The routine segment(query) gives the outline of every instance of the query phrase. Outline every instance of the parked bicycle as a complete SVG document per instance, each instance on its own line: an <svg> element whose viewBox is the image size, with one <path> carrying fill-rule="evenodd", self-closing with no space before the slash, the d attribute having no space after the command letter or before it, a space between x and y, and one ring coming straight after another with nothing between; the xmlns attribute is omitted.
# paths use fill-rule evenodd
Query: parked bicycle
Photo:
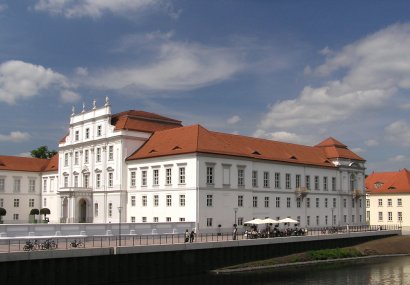
<svg viewBox="0 0 410 285"><path fill-rule="evenodd" d="M70 248L84 248L85 246L83 242L79 240L80 241L75 240L71 242L70 243Z"/></svg>
<svg viewBox="0 0 410 285"><path fill-rule="evenodd" d="M57 248L57 245L54 240L46 239L48 240L45 240L42 244L41 242L40 247L42 250L46 250L55 249Z"/></svg>
<svg viewBox="0 0 410 285"><path fill-rule="evenodd" d="M34 244L29 240L30 241L26 241L26 243L23 248L24 251L31 251L35 249L34 246Z"/></svg>

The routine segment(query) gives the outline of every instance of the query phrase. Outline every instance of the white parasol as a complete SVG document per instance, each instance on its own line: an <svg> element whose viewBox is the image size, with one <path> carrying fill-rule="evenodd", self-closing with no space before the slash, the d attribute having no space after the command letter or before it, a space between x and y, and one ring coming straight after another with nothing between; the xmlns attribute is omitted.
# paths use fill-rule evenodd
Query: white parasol
<svg viewBox="0 0 410 285"><path fill-rule="evenodd" d="M279 223L298 223L298 221L290 218L286 218L279 220Z"/></svg>
<svg viewBox="0 0 410 285"><path fill-rule="evenodd" d="M255 224L257 225L266 223L262 220L257 218L258 219L255 219L245 222L245 224Z"/></svg>
<svg viewBox="0 0 410 285"><path fill-rule="evenodd" d="M264 218L266 219L262 220L264 223L269 224L278 224L279 222L279 221L269 218Z"/></svg>

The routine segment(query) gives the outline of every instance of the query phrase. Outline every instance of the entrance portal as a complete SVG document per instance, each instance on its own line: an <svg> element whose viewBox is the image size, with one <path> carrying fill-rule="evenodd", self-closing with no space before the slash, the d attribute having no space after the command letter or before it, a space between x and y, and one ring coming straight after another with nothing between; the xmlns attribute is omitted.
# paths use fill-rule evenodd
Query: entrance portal
<svg viewBox="0 0 410 285"><path fill-rule="evenodd" d="M87 207L87 203L85 199L81 199L79 202L79 223L85 223L87 219L87 213L86 209Z"/></svg>

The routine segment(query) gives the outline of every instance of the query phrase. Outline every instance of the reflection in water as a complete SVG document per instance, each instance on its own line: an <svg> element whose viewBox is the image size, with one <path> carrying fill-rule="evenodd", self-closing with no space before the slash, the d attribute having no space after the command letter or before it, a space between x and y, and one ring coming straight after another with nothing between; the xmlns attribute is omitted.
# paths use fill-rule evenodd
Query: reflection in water
<svg viewBox="0 0 410 285"><path fill-rule="evenodd" d="M303 284L312 285L367 285L371 285L375 284L388 285L410 284L410 257L404 257L377 258L359 262L316 266L258 272L233 274L231 275L212 275L208 274L192 276L148 281L144 281L144 285L159 284L173 285L180 284L218 285L271 285L275 284L288 285L299 285ZM136 282L128 284L138 284Z"/></svg>

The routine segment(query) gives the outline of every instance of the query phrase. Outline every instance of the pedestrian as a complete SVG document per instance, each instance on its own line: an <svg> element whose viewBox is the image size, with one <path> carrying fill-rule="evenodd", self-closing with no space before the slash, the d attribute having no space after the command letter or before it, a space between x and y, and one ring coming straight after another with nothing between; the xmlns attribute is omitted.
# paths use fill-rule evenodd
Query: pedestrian
<svg viewBox="0 0 410 285"><path fill-rule="evenodd" d="M190 235L188 231L188 229L186 229L185 234L185 243L189 241Z"/></svg>
<svg viewBox="0 0 410 285"><path fill-rule="evenodd" d="M234 240L238 239L237 238L237 227L235 224L234 226L232 238Z"/></svg>
<svg viewBox="0 0 410 285"><path fill-rule="evenodd" d="M195 236L194 230L192 230L189 237L190 242L191 244L194 240L194 234Z"/></svg>

